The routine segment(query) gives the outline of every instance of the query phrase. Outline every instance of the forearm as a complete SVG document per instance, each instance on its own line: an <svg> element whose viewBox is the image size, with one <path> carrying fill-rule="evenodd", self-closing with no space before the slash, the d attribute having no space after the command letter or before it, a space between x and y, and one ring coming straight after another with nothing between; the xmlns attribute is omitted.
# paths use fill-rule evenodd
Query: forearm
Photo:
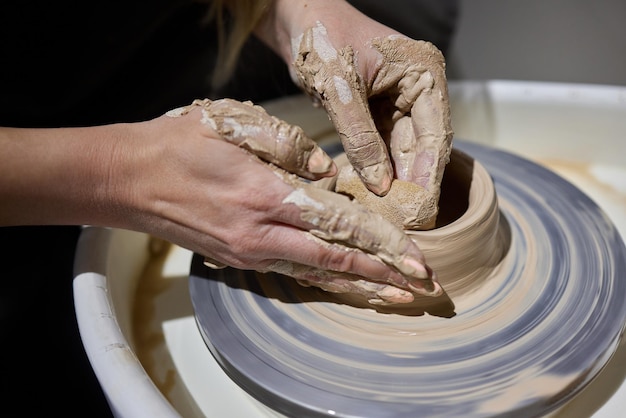
<svg viewBox="0 0 626 418"><path fill-rule="evenodd" d="M254 33L277 53L287 64L291 64L293 59L292 45L305 30L315 26L319 23L332 30L331 38L337 39L338 44L334 47L342 47L341 41L349 34L351 39L363 44L367 43L372 37L383 36L396 32L391 29L365 16L346 1L342 0L274 0L269 10L256 28ZM359 34L353 31L358 28Z"/></svg>
<svg viewBox="0 0 626 418"><path fill-rule="evenodd" d="M0 216L0 225L65 224L103 224L109 222L116 205L111 201L110 164L115 154L119 136L123 135L123 124L104 127L45 129L0 128Z"/></svg>

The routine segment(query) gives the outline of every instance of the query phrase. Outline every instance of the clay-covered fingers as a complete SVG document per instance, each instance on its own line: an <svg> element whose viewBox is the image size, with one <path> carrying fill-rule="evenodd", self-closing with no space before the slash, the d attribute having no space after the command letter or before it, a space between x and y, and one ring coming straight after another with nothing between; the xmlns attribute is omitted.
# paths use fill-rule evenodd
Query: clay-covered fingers
<svg viewBox="0 0 626 418"><path fill-rule="evenodd" d="M178 116L189 113L196 107L201 108L201 122L214 131L224 140L247 150L265 161L276 165L289 172L311 180L316 180L326 176L331 176L336 172L336 168L331 158L311 139L304 132L300 127L292 125L280 119L270 115L261 107L250 102L242 102L230 99L210 100L196 100L189 106L169 112L170 116Z"/></svg>
<svg viewBox="0 0 626 418"><path fill-rule="evenodd" d="M313 267L285 261L277 262L272 265L272 271L294 278L301 286L314 286L329 292L341 294L355 294L363 296L371 305L385 305L409 303L414 300L414 294L409 291L389 284L374 282L352 274L317 269Z"/></svg>
<svg viewBox="0 0 626 418"><path fill-rule="evenodd" d="M386 194L391 186L393 171L386 145L381 137L369 111L366 87L358 71L353 48L349 46L337 50L331 43L325 27L319 22L315 27L308 29L294 45L294 70L300 84L307 93L321 102L333 123L340 137L348 159L370 191L380 195Z"/></svg>
<svg viewBox="0 0 626 418"><path fill-rule="evenodd" d="M375 103L380 107L372 110L378 125L388 127L385 137L389 142L391 156L397 178L418 184L438 197L439 190L445 167L449 160L453 133L451 124L444 56L431 42L417 41L403 37L390 37L372 39L372 47L382 56L380 68L372 84L371 94L378 98Z"/></svg>
<svg viewBox="0 0 626 418"><path fill-rule="evenodd" d="M318 243L318 253L331 250L335 252L327 259L339 259L343 257L354 257L348 249L354 249L367 254L369 258L379 260L399 273L386 275L386 283L413 291L433 296L440 294L442 289L436 283L434 273L426 264L422 253L414 242L401 230L380 215L369 211L362 205L342 195L299 182L295 179L285 179L294 186L294 190L283 200L283 204L292 205L296 210L301 221L301 228L328 244L335 245L345 248L343 252L326 248ZM292 260L303 264L338 272L336 266ZM371 280L371 276L367 273L359 272L364 277Z"/></svg>

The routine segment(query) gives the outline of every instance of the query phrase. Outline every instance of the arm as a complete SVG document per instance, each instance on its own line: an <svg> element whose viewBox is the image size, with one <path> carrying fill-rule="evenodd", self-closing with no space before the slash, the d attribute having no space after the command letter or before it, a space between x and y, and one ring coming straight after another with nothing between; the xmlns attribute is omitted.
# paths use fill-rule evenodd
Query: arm
<svg viewBox="0 0 626 418"><path fill-rule="evenodd" d="M114 194L115 185L109 181L109 165L132 129L131 125L114 125L104 127L45 129L0 128L0 226L46 224L85 224L122 226L123 197Z"/></svg>
<svg viewBox="0 0 626 418"><path fill-rule="evenodd" d="M86 224L130 229L151 234L203 255L218 263L243 269L274 270L315 283L312 277L328 283L338 276L379 283L365 295L370 299L397 302L412 300L411 291L437 295L442 290L431 282L432 275L416 245L404 234L392 226L384 231L377 230L378 217L335 193L314 189L294 175L262 161L249 151L276 158L275 162L301 176L315 179L335 172L327 156L297 129L269 116L258 107L228 100L214 102L202 101L146 122L71 129L2 129L0 135L0 225L43 224ZM299 268L291 272L280 270L284 260ZM270 150L277 138L285 140L280 152ZM350 281L344 291L354 291ZM390 293L388 284L400 290ZM341 223L337 224L337 213L341 214Z"/></svg>

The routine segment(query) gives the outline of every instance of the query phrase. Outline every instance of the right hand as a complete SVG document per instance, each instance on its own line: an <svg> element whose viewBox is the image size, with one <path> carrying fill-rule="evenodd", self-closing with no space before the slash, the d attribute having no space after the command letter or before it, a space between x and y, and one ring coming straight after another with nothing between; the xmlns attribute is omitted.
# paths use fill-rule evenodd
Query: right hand
<svg viewBox="0 0 626 418"><path fill-rule="evenodd" d="M205 256L214 264L261 271L275 271L333 292L361 293L372 303L401 303L413 301L413 293L435 296L442 292L418 247L403 231L344 196L314 187L287 171L312 179L334 174L334 165L328 163L328 157L297 128L271 117L258 107L231 101L217 101L205 106L201 104L133 126L137 135L130 141L121 141L111 173L119 174L112 178L112 193L123 198L126 206L134 209L125 212L124 223L126 227L147 232ZM215 118L210 109L214 104L237 110L231 117ZM279 148L261 157L273 163L269 164L250 154L260 149L267 151L278 139L285 142ZM311 170L312 165L325 168Z"/></svg>

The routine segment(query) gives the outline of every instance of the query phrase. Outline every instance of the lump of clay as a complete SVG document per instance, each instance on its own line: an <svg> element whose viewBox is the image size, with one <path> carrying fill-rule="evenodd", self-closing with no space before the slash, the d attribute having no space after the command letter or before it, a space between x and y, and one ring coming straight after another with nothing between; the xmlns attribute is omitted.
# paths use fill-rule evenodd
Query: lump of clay
<svg viewBox="0 0 626 418"><path fill-rule="evenodd" d="M438 210L438 199L420 185L406 181L395 179L392 183L390 190L385 196L379 196L368 190L352 166L348 164L343 166L340 170L336 180L335 191L347 195L361 203L371 211L378 213L397 226L406 230L424 230L434 228Z"/></svg>
<svg viewBox="0 0 626 418"><path fill-rule="evenodd" d="M341 153L334 159L339 170L338 174L331 178L324 178L314 183L317 187L343 194L359 202L373 212L378 213L398 227L408 231L429 230L435 228L439 209L438 205L439 200L434 194L429 192L421 186L411 182L395 179L392 183L390 191L384 196L378 196L367 189L349 162L345 153Z"/></svg>

